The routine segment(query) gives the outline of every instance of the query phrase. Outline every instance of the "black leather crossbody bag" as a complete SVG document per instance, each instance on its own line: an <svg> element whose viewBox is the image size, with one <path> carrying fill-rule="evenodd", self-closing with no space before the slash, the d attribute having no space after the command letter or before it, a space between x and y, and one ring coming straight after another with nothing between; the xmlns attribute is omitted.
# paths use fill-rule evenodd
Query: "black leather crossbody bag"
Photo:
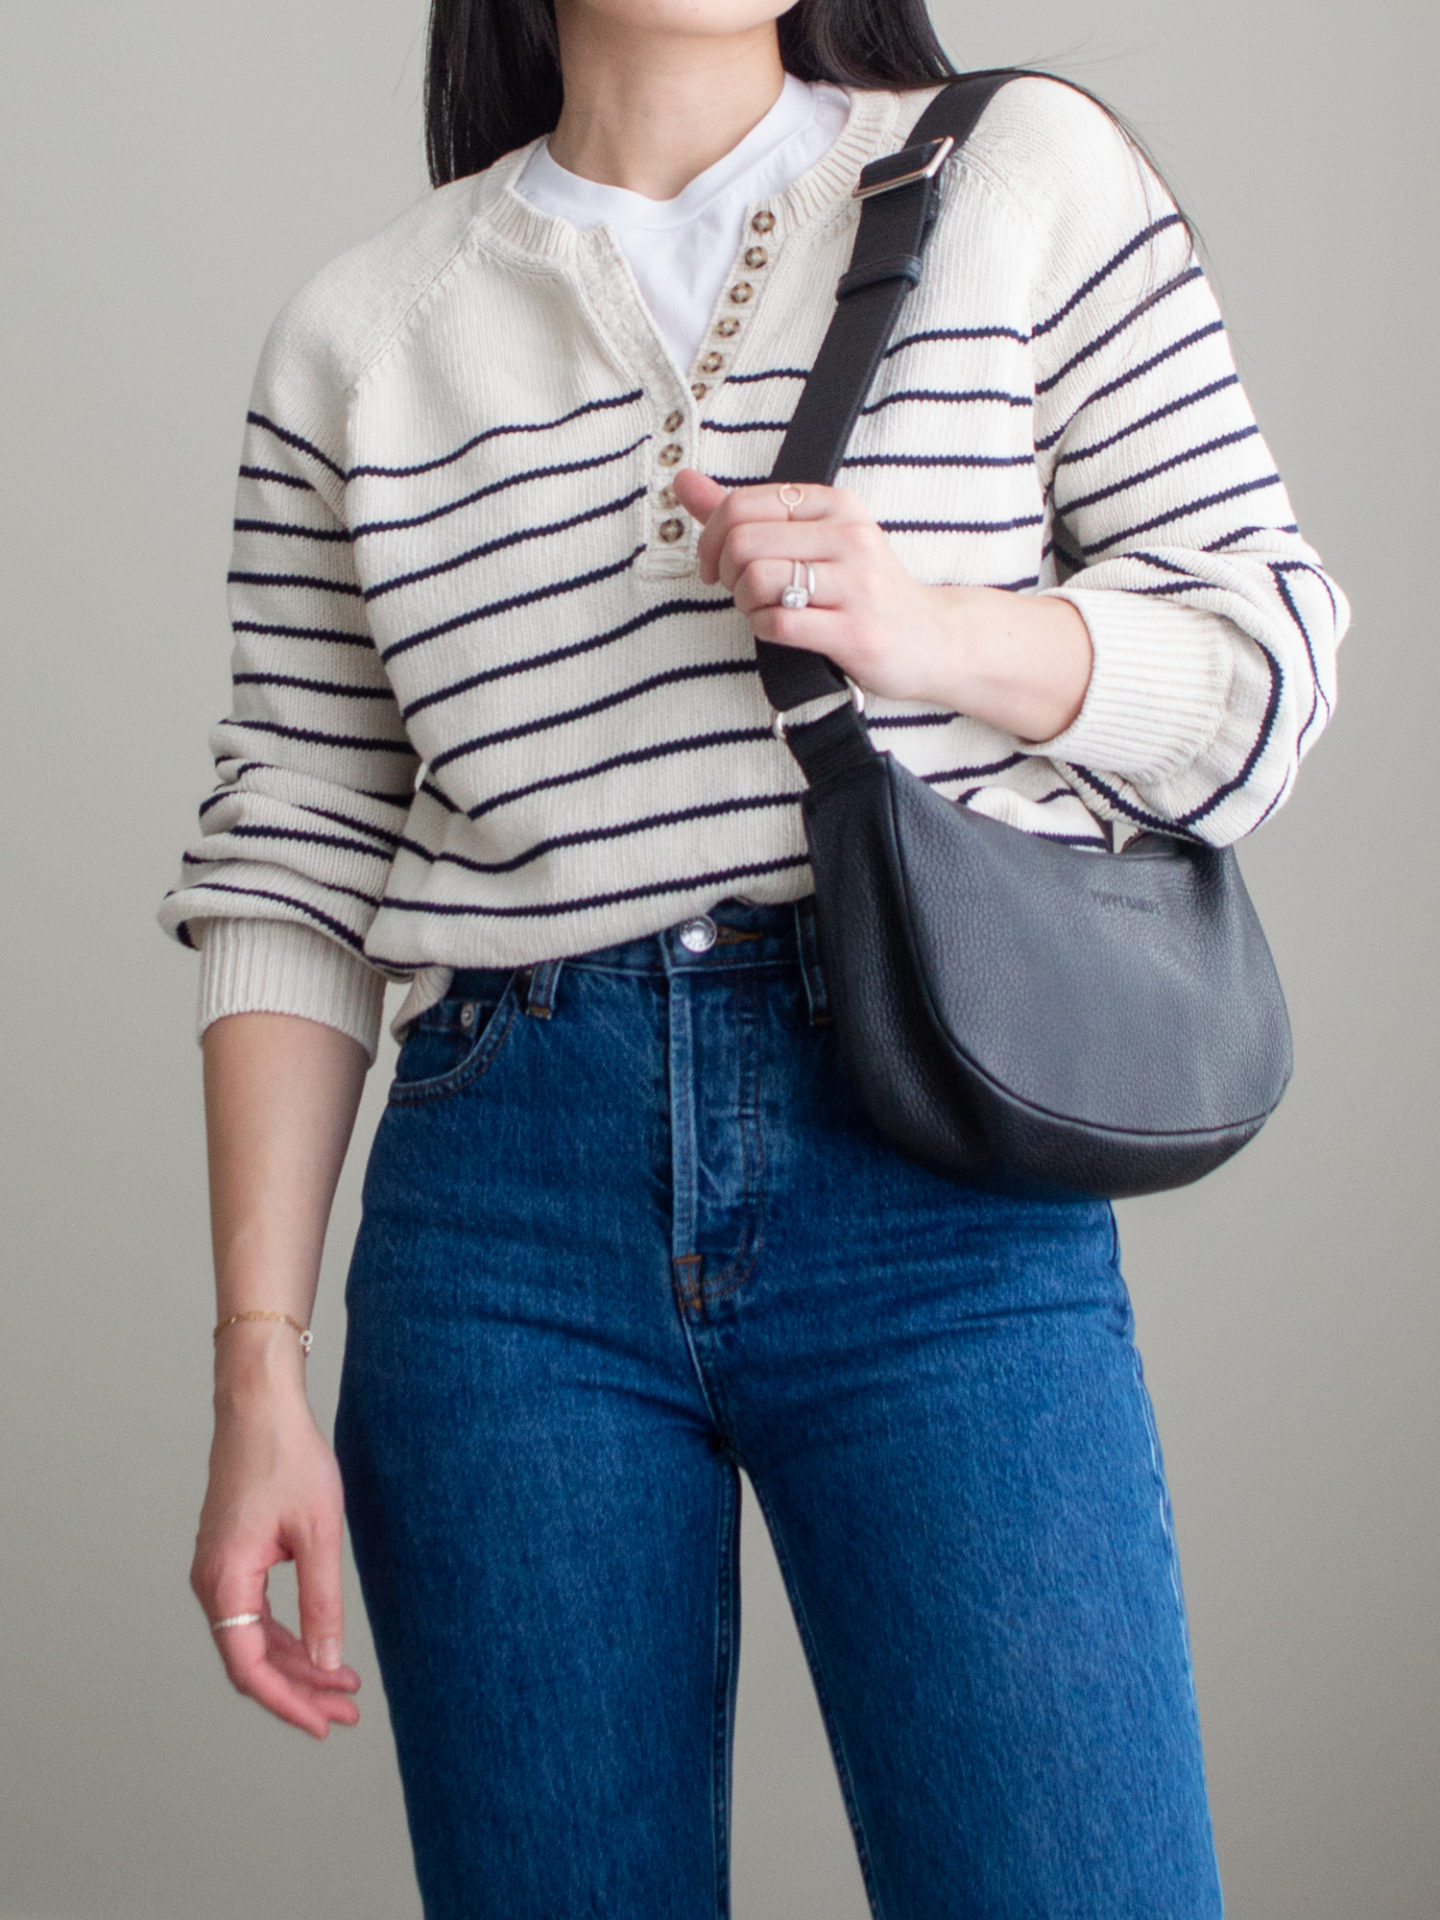
<svg viewBox="0 0 1440 1920"><path fill-rule="evenodd" d="M803 810L814 877L820 955L843 1053L870 1118L906 1154L959 1181L1013 1192L1119 1198L1186 1184L1214 1169L1250 1140L1279 1102L1291 1074L1290 1025L1273 961L1232 851L1147 831L1117 853L1076 849L997 822L947 800L870 741L852 684L829 660L812 652L759 642L759 670L780 731L809 781ZM831 484L905 297L921 277L923 254L939 205L938 173L1014 70L971 75L945 88L920 119L904 152L871 163L861 176L862 220L833 318L771 476L779 483Z"/></svg>

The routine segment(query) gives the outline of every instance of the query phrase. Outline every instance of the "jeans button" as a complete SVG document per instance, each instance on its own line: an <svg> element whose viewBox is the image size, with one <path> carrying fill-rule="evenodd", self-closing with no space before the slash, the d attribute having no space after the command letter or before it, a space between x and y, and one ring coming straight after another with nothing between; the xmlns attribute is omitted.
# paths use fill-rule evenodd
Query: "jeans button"
<svg viewBox="0 0 1440 1920"><path fill-rule="evenodd" d="M718 936L716 924L710 916L702 915L685 922L679 930L679 940L687 951L698 954L709 951L715 944Z"/></svg>

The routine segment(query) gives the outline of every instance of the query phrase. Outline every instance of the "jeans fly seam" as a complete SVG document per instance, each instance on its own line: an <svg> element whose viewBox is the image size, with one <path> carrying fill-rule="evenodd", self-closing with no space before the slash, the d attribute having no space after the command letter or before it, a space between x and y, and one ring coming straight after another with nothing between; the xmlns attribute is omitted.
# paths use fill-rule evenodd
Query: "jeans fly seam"
<svg viewBox="0 0 1440 1920"><path fill-rule="evenodd" d="M740 1246L732 1260L701 1287L704 1302L716 1302L738 1291L755 1271L763 1244L765 1207L763 1138L759 1127L759 1050L757 1038L758 984L751 981L746 992L737 995L740 1066L737 1123L741 1143L744 1222Z"/></svg>
<svg viewBox="0 0 1440 1920"><path fill-rule="evenodd" d="M666 982L667 1054L671 1161L672 1257L695 1260L694 1279L699 1282L698 1254L694 1253L697 1235L697 1125L694 1092L695 1053L693 1011L690 996L673 977Z"/></svg>
<svg viewBox="0 0 1440 1920"><path fill-rule="evenodd" d="M761 1489L756 1475L752 1471L751 1482L768 1529L806 1657L832 1754L853 1836L859 1864L873 1920L885 1920L875 1879L873 1860L862 1822L853 1776L838 1723L830 1703L829 1691L817 1644L811 1628L781 1528Z"/></svg>

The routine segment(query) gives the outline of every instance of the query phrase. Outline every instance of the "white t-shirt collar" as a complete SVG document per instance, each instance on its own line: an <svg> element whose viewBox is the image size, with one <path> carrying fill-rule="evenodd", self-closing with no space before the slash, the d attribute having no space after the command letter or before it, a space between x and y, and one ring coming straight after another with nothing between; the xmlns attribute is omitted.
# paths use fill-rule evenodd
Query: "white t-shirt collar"
<svg viewBox="0 0 1440 1920"><path fill-rule="evenodd" d="M606 225L622 250L674 364L683 374L692 364L742 236L745 208L785 189L826 153L845 126L851 106L844 90L822 83L807 83L787 74L775 104L741 141L670 200L658 201L625 188L592 181L561 167L549 154L547 142L540 141L514 182L516 191L532 204L581 228Z"/></svg>

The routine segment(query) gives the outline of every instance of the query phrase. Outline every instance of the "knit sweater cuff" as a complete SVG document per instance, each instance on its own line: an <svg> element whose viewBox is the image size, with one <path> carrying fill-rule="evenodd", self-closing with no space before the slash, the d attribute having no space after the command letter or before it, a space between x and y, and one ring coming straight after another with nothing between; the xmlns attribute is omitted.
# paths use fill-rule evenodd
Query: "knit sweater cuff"
<svg viewBox="0 0 1440 1920"><path fill-rule="evenodd" d="M212 1020L248 1010L298 1015L336 1028L360 1042L372 1064L378 1051L385 983L384 975L325 935L292 922L222 918L192 922L192 934L201 948L197 1041Z"/></svg>
<svg viewBox="0 0 1440 1920"><path fill-rule="evenodd" d="M1225 617L1197 608L1178 607L1121 590L1068 588L1046 590L1044 597L1068 599L1085 620L1093 647L1093 669L1081 711L1070 727L1046 742L1025 742L1026 750L1053 760L1094 767L1139 783L1166 780L1195 762L1223 725L1234 660L1235 626Z"/></svg>

